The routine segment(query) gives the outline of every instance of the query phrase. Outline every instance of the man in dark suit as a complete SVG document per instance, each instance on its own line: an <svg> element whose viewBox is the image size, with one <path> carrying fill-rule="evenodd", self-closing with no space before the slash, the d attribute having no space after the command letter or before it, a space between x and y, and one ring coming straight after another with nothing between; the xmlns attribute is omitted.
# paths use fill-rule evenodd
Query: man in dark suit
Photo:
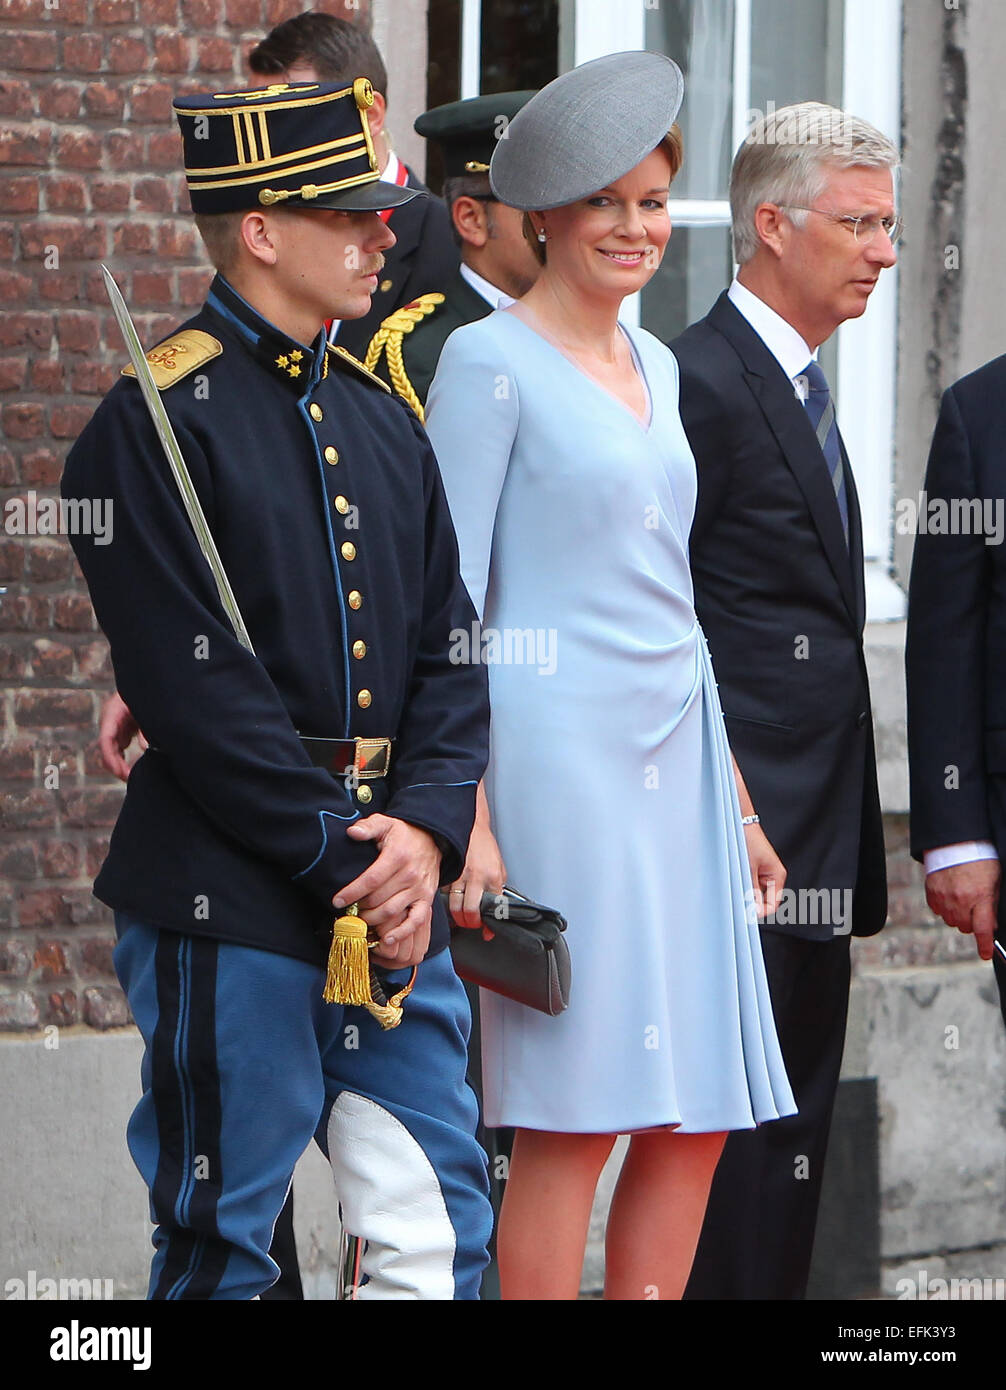
<svg viewBox="0 0 1006 1390"><path fill-rule="evenodd" d="M496 201L489 187L488 166L497 140L533 92L517 91L472 98L440 106L422 114L415 122L415 131L441 146L445 172L444 194L455 240L461 248L461 266L444 284L430 284L419 298L385 319L368 348L365 361L421 414L443 346L453 330L511 304L532 286L541 267L522 229L523 214Z"/></svg>
<svg viewBox="0 0 1006 1390"><path fill-rule="evenodd" d="M375 92L370 124L381 180L398 184L427 193L395 209L386 219L397 240L384 254L384 264L370 310L358 320L333 323L329 338L361 359L383 318L420 294L445 283L456 272L459 258L446 208L396 155L390 146L386 128L387 74L381 55L368 33L360 26L328 14L305 12L280 24L252 50L248 60L253 86L279 82L319 81L349 86L360 75L369 79Z"/></svg>
<svg viewBox="0 0 1006 1390"><path fill-rule="evenodd" d="M906 649L912 854L925 863L927 900L932 910L962 933L974 935L980 959L993 960L1006 1022L1006 919L1000 899L1001 857L1006 851L1006 627L1004 534L1006 357L999 357L946 390L932 443L923 491L916 505L916 540L911 574Z"/></svg>
<svg viewBox="0 0 1006 1390"><path fill-rule="evenodd" d="M843 1049L849 990L849 936L875 934L886 920L886 871L863 640L865 613L862 529L856 490L816 351L845 319L861 315L881 269L894 263L897 234L892 179L898 152L875 128L825 105L810 103L773 112L754 127L733 162L731 199L737 278L708 314L671 344L681 367L681 414L697 461L698 499L690 546L697 612L709 643L731 744L762 825L788 872L780 906L762 925L762 942L779 1037L800 1114L729 1138L715 1178L687 1297L724 1299L796 1299L805 1296L828 1136Z"/></svg>

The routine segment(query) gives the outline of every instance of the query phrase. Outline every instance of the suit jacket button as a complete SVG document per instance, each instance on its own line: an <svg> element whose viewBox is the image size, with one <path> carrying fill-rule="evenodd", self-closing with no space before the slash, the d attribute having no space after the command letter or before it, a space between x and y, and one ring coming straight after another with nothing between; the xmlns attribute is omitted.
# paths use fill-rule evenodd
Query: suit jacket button
<svg viewBox="0 0 1006 1390"><path fill-rule="evenodd" d="M388 292L392 287L392 281L389 279L384 279L379 286L379 290L382 292Z"/></svg>
<svg viewBox="0 0 1006 1390"><path fill-rule="evenodd" d="M312 419L319 424L323 420L324 416L322 408L317 404L312 402L308 409Z"/></svg>
<svg viewBox="0 0 1006 1390"><path fill-rule="evenodd" d="M373 793L369 786L364 784L357 789L356 794L358 801L365 804L369 803L372 799Z"/></svg>

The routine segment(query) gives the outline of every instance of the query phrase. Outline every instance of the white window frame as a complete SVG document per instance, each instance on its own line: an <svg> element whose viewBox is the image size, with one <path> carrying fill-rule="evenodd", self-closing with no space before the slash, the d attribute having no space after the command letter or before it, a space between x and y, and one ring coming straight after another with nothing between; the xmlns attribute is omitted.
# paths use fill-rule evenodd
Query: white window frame
<svg viewBox="0 0 1006 1390"><path fill-rule="evenodd" d="M867 616L870 621L895 621L905 618L907 597L891 576L894 541L894 459L897 341L898 266L883 271L863 317L846 322L838 332L838 379L835 408L855 475L862 513L866 579ZM901 78L902 0L845 0L843 105L899 143L901 127Z"/></svg>
<svg viewBox="0 0 1006 1390"><path fill-rule="evenodd" d="M874 622L904 618L906 596L891 577L894 538L893 523L894 445L897 332L897 270L896 266L882 274L864 315L841 326L837 339L838 371L835 392L838 417L855 473L862 512L868 618ZM844 0L842 106L869 121L898 141L901 125L901 64L902 0ZM560 70L609 53L644 48L647 0L560 0ZM752 0L734 0L733 145L736 149L747 134L750 98ZM479 91L481 0L462 0L461 96L475 96ZM730 226L728 200L672 199L673 221L683 227ZM622 317L630 323L639 323L639 295L624 302Z"/></svg>

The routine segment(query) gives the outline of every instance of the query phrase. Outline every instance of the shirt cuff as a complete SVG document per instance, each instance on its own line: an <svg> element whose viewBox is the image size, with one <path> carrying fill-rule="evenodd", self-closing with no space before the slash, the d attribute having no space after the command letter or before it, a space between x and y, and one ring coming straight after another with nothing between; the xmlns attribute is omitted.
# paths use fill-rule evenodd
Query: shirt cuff
<svg viewBox="0 0 1006 1390"><path fill-rule="evenodd" d="M991 842L982 840L962 842L925 851L923 858L925 875L928 875L939 870L965 863L999 858L996 846Z"/></svg>

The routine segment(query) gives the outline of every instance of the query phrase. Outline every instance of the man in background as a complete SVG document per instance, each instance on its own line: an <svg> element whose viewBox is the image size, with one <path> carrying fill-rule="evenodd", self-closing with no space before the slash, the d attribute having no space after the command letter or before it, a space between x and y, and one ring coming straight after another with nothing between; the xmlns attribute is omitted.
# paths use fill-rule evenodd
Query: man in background
<svg viewBox="0 0 1006 1390"><path fill-rule="evenodd" d="M730 192L737 277L711 310L671 345L681 367L681 414L698 466L698 502L690 542L696 609L710 646L731 745L766 834L788 870L780 908L762 923L761 937L780 1043L800 1113L728 1138L718 1167L686 1297L713 1299L801 1299L806 1293L829 1130L843 1052L849 992L850 934L872 935L886 922L886 867L863 636L865 609L862 525L855 485L817 352L843 321L862 315L882 269L893 265L900 221L895 214L893 172L900 159L892 143L868 123L823 104L805 103L773 111L755 125L734 160Z"/></svg>
<svg viewBox="0 0 1006 1390"><path fill-rule="evenodd" d="M421 414L443 345L454 329L507 306L527 292L537 277L539 264L522 230L523 214L496 201L489 187L488 166L497 140L533 91L498 93L450 103L425 112L415 121L415 131L441 147L445 171L444 195L456 244L460 247L461 265L446 282L429 284L422 295L384 320L371 342L365 358L366 365L377 372Z"/></svg>
<svg viewBox="0 0 1006 1390"><path fill-rule="evenodd" d="M279 82L325 82L350 87L357 77L367 77L374 91L374 104L370 111L370 124L381 181L429 193L422 181L393 153L387 129L387 72L378 48L363 27L331 15L307 11L277 26L249 53L250 84L263 85ZM386 316L421 293L446 282L456 272L458 257L445 207L439 200L429 196L412 200L385 215L397 242L384 253L384 265L370 311L358 320L332 323L330 339L362 359L374 332Z"/></svg>
<svg viewBox="0 0 1006 1390"><path fill-rule="evenodd" d="M1002 855L1006 853L1006 617L1001 517L1006 481L1003 441L1006 430L1006 357L999 357L951 386L944 395L923 486L929 512L942 505L962 522L942 530L931 524L917 536L911 573L906 651L912 854L924 862L927 903L948 925L974 937L979 958L994 961L1003 1017L1006 1022L1006 928L1000 891Z"/></svg>

